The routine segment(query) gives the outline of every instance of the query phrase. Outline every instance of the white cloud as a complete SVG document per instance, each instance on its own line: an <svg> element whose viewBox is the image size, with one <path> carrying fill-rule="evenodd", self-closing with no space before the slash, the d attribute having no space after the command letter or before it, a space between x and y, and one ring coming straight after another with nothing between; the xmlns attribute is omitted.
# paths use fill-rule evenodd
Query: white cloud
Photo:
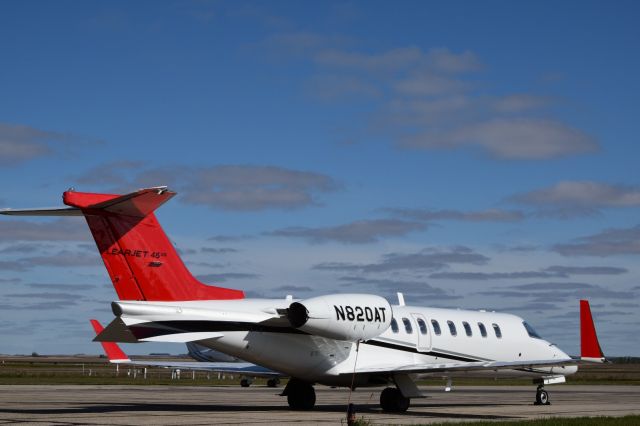
<svg viewBox="0 0 640 426"><path fill-rule="evenodd" d="M400 146L418 149L453 149L465 146L478 146L496 158L521 160L525 159L536 160L560 157L580 153L591 152L597 150L597 145L594 140L582 132L557 121L523 118L515 118L511 119L501 118L485 122L467 125L459 128L443 132L428 132L414 137L406 138Z"/></svg>
<svg viewBox="0 0 640 426"><path fill-rule="evenodd" d="M511 199L518 202L535 205L539 205L581 207L627 207L640 206L640 187L636 187L620 185L613 185L591 181L561 181L553 186L513 196Z"/></svg>

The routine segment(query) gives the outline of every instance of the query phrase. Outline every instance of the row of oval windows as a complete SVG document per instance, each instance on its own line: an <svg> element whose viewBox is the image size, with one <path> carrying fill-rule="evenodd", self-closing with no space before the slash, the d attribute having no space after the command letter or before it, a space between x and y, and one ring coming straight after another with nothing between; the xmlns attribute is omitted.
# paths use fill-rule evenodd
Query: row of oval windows
<svg viewBox="0 0 640 426"><path fill-rule="evenodd" d="M407 318L402 318L405 330L407 334L413 334L413 329L411 321ZM421 334L426 335L427 333L427 325L421 318L417 318L417 323ZM440 335L442 334L439 322L433 318L431 321L435 335ZM447 323L451 336L457 336L457 330L453 321L448 320ZM467 336L471 337L473 334L470 324L466 321L462 321L463 327ZM396 335L399 331L398 323L395 318L392 318L391 325L392 332ZM478 322L477 324L482 337L487 337L487 331L485 326L482 322ZM502 338L501 328L493 322L492 327L497 338Z"/></svg>

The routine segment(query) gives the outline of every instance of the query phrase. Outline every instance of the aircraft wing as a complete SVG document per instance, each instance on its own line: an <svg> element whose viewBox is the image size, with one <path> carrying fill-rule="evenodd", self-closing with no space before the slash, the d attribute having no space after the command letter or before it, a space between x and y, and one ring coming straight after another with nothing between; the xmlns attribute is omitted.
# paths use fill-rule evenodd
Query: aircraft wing
<svg viewBox="0 0 640 426"><path fill-rule="evenodd" d="M216 373L239 374L247 376L268 378L275 377L285 377L282 374L254 364L246 362L209 362L187 361L183 362L163 361L144 361L126 360L117 362L119 364L143 366L144 367L151 367L177 369L214 372Z"/></svg>
<svg viewBox="0 0 640 426"><path fill-rule="evenodd" d="M131 360L116 343L100 341L101 344L110 362L118 364L177 369L215 372L233 374L241 374L246 376L270 378L277 377L285 377L282 374L258 365L246 362L209 362L187 361L183 362L177 361L143 361ZM103 332L103 327L97 320L93 319L90 321L96 333L99 334Z"/></svg>

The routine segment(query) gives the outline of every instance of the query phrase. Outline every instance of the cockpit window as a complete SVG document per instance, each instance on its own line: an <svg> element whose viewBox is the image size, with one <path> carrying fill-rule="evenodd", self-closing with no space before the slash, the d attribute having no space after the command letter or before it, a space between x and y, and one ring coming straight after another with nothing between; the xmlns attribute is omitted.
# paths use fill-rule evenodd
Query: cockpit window
<svg viewBox="0 0 640 426"><path fill-rule="evenodd" d="M497 338L502 338L502 334L500 328L497 324L493 323L492 326L494 330L495 334Z"/></svg>
<svg viewBox="0 0 640 426"><path fill-rule="evenodd" d="M532 326L527 323L528 322L523 321L523 325L525 328L530 337L535 338L541 339L541 336L534 330Z"/></svg>
<svg viewBox="0 0 640 426"><path fill-rule="evenodd" d="M452 336L456 336L457 334L457 332L455 324L451 321L447 321L447 322L450 332Z"/></svg>
<svg viewBox="0 0 640 426"><path fill-rule="evenodd" d="M441 329L439 324L437 320L433 319L431 321L434 331L435 334L437 335L441 335Z"/></svg>
<svg viewBox="0 0 640 426"><path fill-rule="evenodd" d="M463 326L465 330L466 335L470 337L472 336L472 330L468 322L463 322Z"/></svg>
<svg viewBox="0 0 640 426"><path fill-rule="evenodd" d="M417 321L419 328L421 334L426 335L427 333L427 327L424 321L420 318L418 318Z"/></svg>
<svg viewBox="0 0 640 426"><path fill-rule="evenodd" d="M412 326L410 320L406 318L402 318L403 323L405 327L405 330L407 334L412 334L413 330L412 331Z"/></svg>
<svg viewBox="0 0 640 426"><path fill-rule="evenodd" d="M396 319L394 318L392 318L391 323L391 328L393 333L398 333L399 331L398 325Z"/></svg>

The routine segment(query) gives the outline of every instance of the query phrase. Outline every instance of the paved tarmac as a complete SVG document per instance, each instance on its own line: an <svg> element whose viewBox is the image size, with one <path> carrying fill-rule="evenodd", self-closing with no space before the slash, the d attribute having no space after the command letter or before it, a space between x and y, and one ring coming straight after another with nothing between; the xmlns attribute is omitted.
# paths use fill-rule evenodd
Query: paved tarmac
<svg viewBox="0 0 640 426"><path fill-rule="evenodd" d="M285 398L277 395L281 390L272 388L146 386L46 385L5 385L0 387L0 424L27 423L42 425L50 424L89 425L130 425L134 424L173 425L243 424L256 425L287 424L339 424L344 421L347 401L349 396L348 390L316 386L317 404L312 412L298 412L289 410ZM408 412L404 414L385 414L379 409L378 401L381 388L360 389L352 393L352 401L356 404L358 415L375 424L421 424L450 421L526 419L545 417L618 416L629 414L640 414L640 386L580 386L561 385L547 387L552 405L546 406L533 406L535 386L524 386L458 387L446 394L442 388L426 387L421 389L430 396L424 399L414 399Z"/></svg>

